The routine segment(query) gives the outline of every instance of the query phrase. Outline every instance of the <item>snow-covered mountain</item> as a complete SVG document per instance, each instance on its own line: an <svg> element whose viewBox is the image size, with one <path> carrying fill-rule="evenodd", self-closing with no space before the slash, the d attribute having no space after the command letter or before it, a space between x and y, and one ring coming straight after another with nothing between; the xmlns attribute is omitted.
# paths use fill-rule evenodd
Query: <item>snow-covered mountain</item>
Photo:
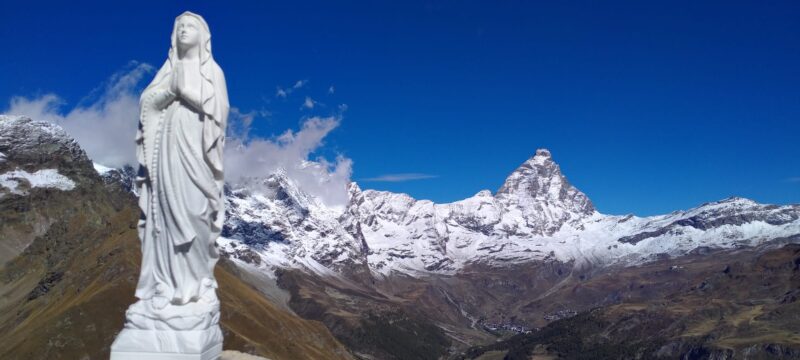
<svg viewBox="0 0 800 360"><path fill-rule="evenodd" d="M69 191L75 188L75 182L58 169L59 161L70 164L87 160L85 154L78 144L60 127L51 123L33 121L28 117L0 115L0 199L9 194L26 195L32 188L49 188L65 191Z"/></svg>
<svg viewBox="0 0 800 360"><path fill-rule="evenodd" d="M547 150L541 149L512 173L496 194L484 189L468 199L445 204L415 199L405 194L361 189L355 182L349 185L349 202L343 213L329 209L297 187L283 172L276 173L256 186L249 185L228 192L228 217L222 242L228 251L263 267L306 267L318 272L343 269L353 265L366 265L374 273L387 275L394 271L415 275L430 273L452 274L470 263L483 263L495 266L542 260L574 261L577 266L631 265L645 262L664 255L677 256L704 249L755 246L771 240L800 241L800 205L775 206L759 204L743 198L732 198L705 204L691 210L650 217L604 215L597 212L588 197L569 183Z"/></svg>
<svg viewBox="0 0 800 360"><path fill-rule="evenodd" d="M431 273L452 274L471 262L500 266L532 261L573 262L577 266L634 265L665 256L679 256L706 249L754 246L770 241L800 242L800 205L765 205L741 198L731 198L705 204L690 210L648 217L606 215L599 213L586 195L570 184L548 150L541 149L512 172L497 191L482 190L470 198L443 204L413 198L406 194L362 189L352 181L348 187L349 201L344 210L327 208L322 202L305 192L281 170L265 179L251 179L246 183L226 188L226 220L220 244L233 257L264 269L287 267L309 269L318 273L333 274L369 271L375 274L388 275L395 271L412 275ZM83 152L58 126L44 123L35 123L45 130L31 133L53 136L57 139L27 139L25 133L6 137L5 152L37 154L24 146L50 141L67 141L74 152ZM131 192L134 168L112 169L95 163L95 168L107 182L119 182ZM48 186L5 163L6 172L0 174L0 191L17 191L15 179L28 177L31 186ZM30 119L5 117L6 134L15 134L14 127L32 126Z"/></svg>
<svg viewBox="0 0 800 360"><path fill-rule="evenodd" d="M337 212L327 208L317 199L302 191L294 182L289 179L284 171L280 170L266 179L253 179L247 183L234 188L226 187L226 219L221 241L223 248L236 255L246 254L250 261L254 260L267 266L289 267L300 265L320 271L352 269L353 266L365 266L366 245L356 239L339 221ZM261 259L254 257L256 253Z"/></svg>

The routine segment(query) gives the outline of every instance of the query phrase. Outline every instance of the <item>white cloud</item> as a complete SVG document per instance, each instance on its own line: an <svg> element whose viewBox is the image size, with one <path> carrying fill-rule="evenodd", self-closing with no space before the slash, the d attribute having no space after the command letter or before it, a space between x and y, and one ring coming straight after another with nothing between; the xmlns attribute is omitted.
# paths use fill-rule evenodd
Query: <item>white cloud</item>
<svg viewBox="0 0 800 360"><path fill-rule="evenodd" d="M313 109L317 103L318 102L314 101L311 97L306 96L306 97L301 108Z"/></svg>
<svg viewBox="0 0 800 360"><path fill-rule="evenodd" d="M304 79L303 80L299 80L295 82L295 84L287 88L284 88L280 86L277 87L275 96L281 98L287 98L292 92L305 86L308 82L308 80Z"/></svg>
<svg viewBox="0 0 800 360"><path fill-rule="evenodd" d="M308 80L299 80L294 84L293 89L298 89L302 87L308 83Z"/></svg>
<svg viewBox="0 0 800 360"><path fill-rule="evenodd" d="M107 166L117 167L136 164L134 139L138 123L138 101L139 95L136 88L144 76L152 72L153 68L150 64L131 62L132 69L115 74L100 88L92 92L100 95L89 104L77 106L66 112L60 111L65 103L57 94L46 94L37 98L30 98L15 96L10 101L9 108L4 112L9 114L24 115L36 120L42 120L58 124L76 139L92 160ZM87 102L93 95L81 102Z"/></svg>
<svg viewBox="0 0 800 360"><path fill-rule="evenodd" d="M334 94L335 92L335 87L332 85L331 85L328 90L328 94Z"/></svg>
<svg viewBox="0 0 800 360"><path fill-rule="evenodd" d="M398 174L387 174L375 177L362 179L362 181L388 182L400 182L425 179L436 178L439 176L435 175L420 173L400 173Z"/></svg>
<svg viewBox="0 0 800 360"><path fill-rule="evenodd" d="M352 172L352 160L340 155L332 162L322 157L309 160L310 156L323 145L324 138L340 124L341 117L313 117L305 120L299 131L287 130L282 134L271 139L233 136L226 141L225 166L226 180L235 183L245 182L250 178L263 178L273 173L279 168L284 169L289 177L298 183L299 188L320 199L325 205L335 208L340 208L346 205L348 198L346 189Z"/></svg>
<svg viewBox="0 0 800 360"><path fill-rule="evenodd" d="M229 116L225 154L225 175L227 181L238 182L245 178L269 176L279 168L285 169L289 178L297 182L301 189L318 198L325 204L334 208L343 207L347 201L347 188L352 170L352 160L340 155L333 161L320 157L310 158L323 144L324 138L341 123L341 116L307 118L299 131L287 130L280 135L269 139L251 136L250 131L254 122L259 118L270 116L267 110L244 112L233 106ZM47 121L60 125L75 138L93 161L111 167L120 167L126 165L137 166L134 137L138 126L139 103L139 93L137 89L146 75L153 72L153 67L147 64L131 63L132 69L114 75L102 86L81 102L88 105L78 105L67 111L61 111L66 104L57 94L48 94L34 98L12 97L8 110L3 113L29 116L33 119ZM305 86L306 81L299 81L292 88Z"/></svg>
<svg viewBox="0 0 800 360"><path fill-rule="evenodd" d="M236 138L245 139L249 138L249 133L253 122L257 113L254 111L243 113L238 107L230 107L228 122L226 133L227 138Z"/></svg>

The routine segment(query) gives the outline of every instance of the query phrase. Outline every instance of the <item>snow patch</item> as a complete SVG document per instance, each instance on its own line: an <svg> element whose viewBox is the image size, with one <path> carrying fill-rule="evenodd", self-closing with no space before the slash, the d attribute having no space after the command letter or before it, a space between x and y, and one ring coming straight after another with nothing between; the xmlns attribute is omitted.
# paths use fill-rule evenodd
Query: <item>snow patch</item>
<svg viewBox="0 0 800 360"><path fill-rule="evenodd" d="M75 183L65 176L58 173L57 169L43 169L32 173L18 169L13 171L0 174L0 186L7 188L12 194L23 195L27 193L23 190L19 190L20 181L24 179L29 183L31 188L54 188L59 190L68 191L74 189Z"/></svg>
<svg viewBox="0 0 800 360"><path fill-rule="evenodd" d="M93 166L100 176L105 175L111 171L116 170L115 168L108 167L100 164L98 163L93 163Z"/></svg>

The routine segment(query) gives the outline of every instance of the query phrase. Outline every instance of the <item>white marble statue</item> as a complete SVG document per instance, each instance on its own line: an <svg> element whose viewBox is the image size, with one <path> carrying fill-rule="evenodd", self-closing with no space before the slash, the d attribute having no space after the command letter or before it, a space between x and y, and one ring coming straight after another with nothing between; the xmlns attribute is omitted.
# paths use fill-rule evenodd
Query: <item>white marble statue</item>
<svg viewBox="0 0 800 360"><path fill-rule="evenodd" d="M138 159L140 167L136 182L142 214L137 227L142 248L141 272L135 295L139 300L127 309L125 326L112 346L111 359L217 359L221 350L223 338L219 328L219 302L214 289L218 287L212 271L219 257L216 241L220 233L224 218L223 179L223 151L229 106L224 75L212 56L209 27L202 17L190 12L185 12L175 19L168 58L141 96L140 126L136 138Z"/></svg>

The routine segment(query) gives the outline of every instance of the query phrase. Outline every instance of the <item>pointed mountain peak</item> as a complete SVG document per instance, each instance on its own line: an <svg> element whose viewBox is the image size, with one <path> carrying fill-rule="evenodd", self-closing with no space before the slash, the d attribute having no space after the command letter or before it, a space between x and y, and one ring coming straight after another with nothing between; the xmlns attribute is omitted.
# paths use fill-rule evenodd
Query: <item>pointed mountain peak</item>
<svg viewBox="0 0 800 360"><path fill-rule="evenodd" d="M268 176L268 178L272 178L277 180L286 182L289 181L288 176L286 169L282 167L277 167L272 174Z"/></svg>
<svg viewBox="0 0 800 360"><path fill-rule="evenodd" d="M354 181L350 181L347 186L348 194L352 195L350 196L356 195L362 192L362 190L358 184Z"/></svg>
<svg viewBox="0 0 800 360"><path fill-rule="evenodd" d="M497 192L499 194L506 194L522 192L531 195L542 195L541 190L546 190L543 181L548 183L552 180L559 182L564 178L559 167L553 160L550 151L546 149L538 149L535 154L522 164L508 176L504 183Z"/></svg>
<svg viewBox="0 0 800 360"><path fill-rule="evenodd" d="M529 158L526 162L521 165L521 167L529 166L544 165L548 163L553 163L551 152L547 149L542 148L536 150L535 155Z"/></svg>
<svg viewBox="0 0 800 360"><path fill-rule="evenodd" d="M510 174L497 193L497 197L511 203L527 204L526 207L531 206L535 208L560 208L571 213L576 213L586 215L593 213L595 209L588 197L568 182L566 178L562 173L558 164L554 162L550 151L546 149L538 149L535 155L526 161Z"/></svg>
<svg viewBox="0 0 800 360"><path fill-rule="evenodd" d="M354 181L350 181L347 186L348 198L348 207L362 203L364 201L363 196L363 192L359 185Z"/></svg>
<svg viewBox="0 0 800 360"><path fill-rule="evenodd" d="M298 183L290 177L287 170L279 166L271 173L265 177L254 177L242 179L240 182L231 185L231 194L239 198L249 197L257 194L273 201L280 202L285 206L297 207L306 210L313 208L321 208L319 200L302 190Z"/></svg>
<svg viewBox="0 0 800 360"><path fill-rule="evenodd" d="M548 149L542 148L538 149L537 148L534 158L549 159L551 158L551 153Z"/></svg>
<svg viewBox="0 0 800 360"><path fill-rule="evenodd" d="M34 120L26 116L10 115L0 115L0 152L4 153L4 157L10 157L11 152L23 157L32 157L35 162L41 162L37 157L59 157L59 153L75 160L88 163L88 158L84 151L74 139L60 126L46 121ZM46 144L50 146L42 146Z"/></svg>

